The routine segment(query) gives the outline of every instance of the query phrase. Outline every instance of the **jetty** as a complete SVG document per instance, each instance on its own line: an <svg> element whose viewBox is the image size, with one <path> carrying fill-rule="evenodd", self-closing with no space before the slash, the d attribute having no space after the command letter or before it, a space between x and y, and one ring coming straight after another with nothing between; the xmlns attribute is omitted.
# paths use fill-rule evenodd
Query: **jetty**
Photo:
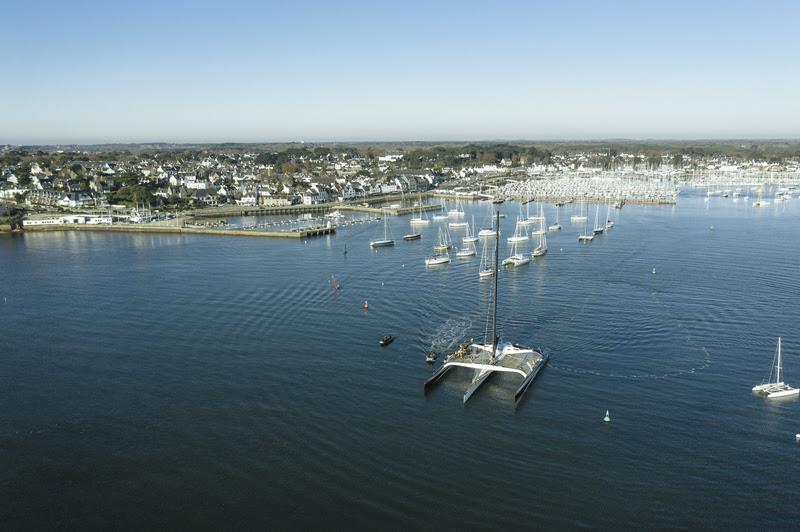
<svg viewBox="0 0 800 532"><path fill-rule="evenodd" d="M257 237L305 239L334 234L337 226L332 225L309 227L284 231L268 231L241 229L228 229L215 227L186 227L143 224L86 225L82 224L61 224L59 225L43 225L26 227L24 233L63 231L100 232L152 233L163 234L184 234Z"/></svg>

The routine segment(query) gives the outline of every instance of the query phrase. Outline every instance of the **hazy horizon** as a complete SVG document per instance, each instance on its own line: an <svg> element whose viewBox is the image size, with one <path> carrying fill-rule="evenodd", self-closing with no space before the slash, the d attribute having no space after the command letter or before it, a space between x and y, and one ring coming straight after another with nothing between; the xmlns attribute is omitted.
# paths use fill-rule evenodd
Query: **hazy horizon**
<svg viewBox="0 0 800 532"><path fill-rule="evenodd" d="M8 6L8 20L16 21L0 38L7 55L7 81L0 89L0 143L19 145L161 143L407 142L669 140L800 139L800 101L794 96L800 77L794 66L800 47L793 25L800 17L800 4L793 2L671 2L663 4L569 2L557 5L510 2L489 5L471 2L344 4L317 3L197 2L190 5L163 5L154 2L110 3L91 1L65 4L44 1Z"/></svg>

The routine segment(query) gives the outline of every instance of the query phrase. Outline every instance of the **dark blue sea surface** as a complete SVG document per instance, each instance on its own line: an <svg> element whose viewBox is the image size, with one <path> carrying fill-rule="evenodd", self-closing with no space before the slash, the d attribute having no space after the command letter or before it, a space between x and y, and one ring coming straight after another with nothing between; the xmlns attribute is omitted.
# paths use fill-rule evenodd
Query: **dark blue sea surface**
<svg viewBox="0 0 800 532"><path fill-rule="evenodd" d="M561 527L794 528L800 521L794 481L800 477L800 400L766 400L750 392L769 372L778 335L783 337L785 380L800 387L800 198L759 208L738 200L688 196L673 206L629 206L611 212L617 226L587 246L576 241L582 226L569 223L578 205L561 208L561 232L549 235L549 254L500 276L499 325L501 336L548 350L552 358L517 409L512 398L520 379L499 374L463 406L461 401L472 371L457 369L426 397L422 384L433 369L423 361L427 350L444 350L486 331L493 282L478 280L479 256L430 269L423 264L437 237L437 222L421 229L423 239L405 243L409 216L389 219L396 246L372 251L367 242L383 234L382 223L359 224L309 241L211 236L73 232L34 233L0 237L0 524L4 528L134 528L201 527L451 529ZM521 205L504 203L502 259ZM465 205L466 220L486 227L491 206L478 202ZM388 348L377 345L385 333L397 338ZM544 207L551 222L554 206ZM608 408L612 423L601 421Z"/></svg>

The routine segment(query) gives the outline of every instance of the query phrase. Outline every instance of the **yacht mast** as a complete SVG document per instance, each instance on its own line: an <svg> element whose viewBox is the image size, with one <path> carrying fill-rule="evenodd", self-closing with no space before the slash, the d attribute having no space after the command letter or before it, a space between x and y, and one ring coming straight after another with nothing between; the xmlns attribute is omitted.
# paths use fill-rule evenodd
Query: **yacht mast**
<svg viewBox="0 0 800 532"><path fill-rule="evenodd" d="M498 288L498 283L499 271L498 267L499 245L499 207L496 212L495 229L497 236L495 240L494 282L493 321L493 327L492 331L493 335L493 347L491 361L492 365L496 361L497 343L497 310Z"/></svg>

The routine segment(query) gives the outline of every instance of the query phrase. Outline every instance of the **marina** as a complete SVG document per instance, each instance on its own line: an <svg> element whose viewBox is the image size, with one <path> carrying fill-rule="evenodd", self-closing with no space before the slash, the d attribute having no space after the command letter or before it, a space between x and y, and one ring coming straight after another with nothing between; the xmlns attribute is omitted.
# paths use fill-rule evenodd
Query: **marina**
<svg viewBox="0 0 800 532"><path fill-rule="evenodd" d="M244 500L276 511L306 492L319 509L340 516L339 501L361 498L365 479L392 470L368 500L387 512L398 496L421 509L401 519L410 528L424 527L443 510L425 507L427 475L437 478L444 493L476 480L498 495L488 499L504 517L494 524L512 526L534 511L542 526L567 527L575 518L611 526L646 526L655 519L671 528L756 527L760 522L748 508L791 503L790 495L759 491L764 475L799 475L794 457L800 400L762 398L750 390L768 370L778 335L782 337L782 364L788 384L800 364L794 300L800 296L795 260L800 203L793 199L758 208L697 190L683 190L676 205L584 204L592 220L572 224L581 202L530 202L530 214L543 212L546 224L560 214L564 229L547 233L548 252L520 268L498 268L497 358L491 365L491 319L496 238L483 236L474 243L481 258L458 258L434 267L425 264L447 223L414 226L421 239L373 249L367 244L378 236L409 234L411 217L343 214L372 221L337 225L335 231L315 238L258 239L130 229L39 230L0 237L0 263L6 276L0 307L6 323L3 401L7 406L4 469L20 486L10 500L29 500L23 494L40 488L20 471L49 475L41 456L72 460L92 432L145 449L145 455L124 463L101 451L79 482L99 484L145 508L180 504L175 491L155 483L151 499L132 493L124 477L145 484L186 467L213 482L214 489L241 493L242 483L252 486ZM65 479L50 479L66 512L75 518L92 515L109 499L76 492ZM500 261L506 256L520 210L516 200L500 204ZM443 496L448 526L467 529L476 520L468 505ZM486 214L492 202L463 202L464 218L484 229L498 223ZM597 209L599 226L608 213L616 224L585 246L575 240L585 224L591 234ZM276 223L277 217L223 217L227 228ZM505 489L526 482L537 484L535 499ZM322 489L317 477L336 478L341 500ZM598 475L618 486L613 496L594 489ZM518 242L518 253L530 259L540 239ZM106 403L120 423L108 424L93 405ZM355 518L354 526L380 526L368 513ZM665 517L655 508L677 495L668 507L682 509ZM219 475L218 466L246 472L244 477ZM45 312L52 316L47 336L38 334ZM510 460L498 462L492 448L508 449ZM300 323L334 324L316 333ZM746 509L726 502L754 496ZM793 509L785 517L787 526L800 519ZM395 340L382 349L377 342L388 334ZM747 467L729 468L746 453ZM424 386L445 364L450 364L434 383ZM395 451L421 445L419 454ZM460 247L466 229L452 235ZM776 189L766 187L762 197L773 198ZM357 473L341 474L343 461ZM314 225L331 219L311 214ZM44 390L53 401L36 400ZM535 353L548 354L545 366Z"/></svg>

